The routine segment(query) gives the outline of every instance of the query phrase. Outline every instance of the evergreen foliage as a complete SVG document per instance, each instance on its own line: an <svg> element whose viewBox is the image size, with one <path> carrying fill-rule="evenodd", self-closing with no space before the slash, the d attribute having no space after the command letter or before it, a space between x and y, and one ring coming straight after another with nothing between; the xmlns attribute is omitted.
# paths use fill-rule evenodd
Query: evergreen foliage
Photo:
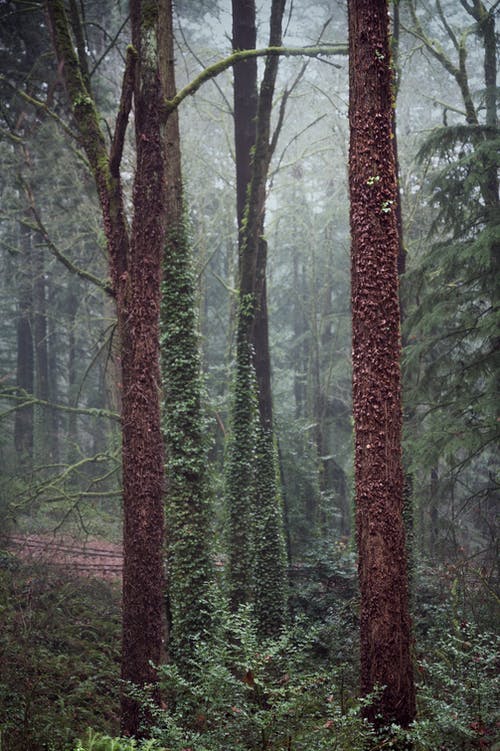
<svg viewBox="0 0 500 751"><path fill-rule="evenodd" d="M498 435L498 332L500 324L500 308L498 304L498 251L500 240L500 215L485 202L485 179L499 165L500 141L498 131L479 126L457 125L435 130L421 147L419 158L431 166L426 188L436 215L430 227L428 250L409 272L405 285L412 289L415 303L410 311L406 326L408 345L404 353L407 371L419 375L409 383L408 400L417 407L413 420L413 466L416 471L423 465L439 467L441 488L449 495L457 485L460 505L465 509L472 498L467 489L473 472L483 476L480 488L476 486L474 503L484 503L486 515L496 493L494 448Z"/></svg>
<svg viewBox="0 0 500 751"><path fill-rule="evenodd" d="M463 544L471 551L479 551L485 542L489 556L496 531L493 510L498 494L496 443L498 436L498 409L499 377L498 334L500 303L500 205L498 181L499 138L496 93L495 10L480 1L472 4L462 3L460 8L436 2L436 20L445 44L438 44L433 38L436 27L427 10L420 17L413 2L409 4L411 23L409 30L454 81L461 100L459 108L444 106L442 127L434 128L420 146L418 158L424 169L420 179L424 188L418 217L430 229L424 242L421 229L414 254L409 254L408 272L404 283L409 315L405 326L407 403L414 408L407 429L407 443L413 459L413 470L422 481L415 484L420 505L421 536L428 550L443 555ZM484 78L482 86L469 63L471 52ZM426 525L426 504L429 510L430 524Z"/></svg>

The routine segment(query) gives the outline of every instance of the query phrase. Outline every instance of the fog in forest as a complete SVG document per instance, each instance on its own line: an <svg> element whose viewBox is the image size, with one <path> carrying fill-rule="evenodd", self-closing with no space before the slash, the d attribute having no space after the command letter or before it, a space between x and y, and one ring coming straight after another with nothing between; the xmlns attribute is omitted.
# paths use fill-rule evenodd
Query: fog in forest
<svg viewBox="0 0 500 751"><path fill-rule="evenodd" d="M262 233L267 255L261 270L265 286L272 390L271 479L283 574L287 629L305 627L284 647L271 626L252 626L249 606L236 626L231 575L234 557L249 554L251 600L259 597L261 563L250 558L269 527L258 527L250 551L234 550L231 498L238 428L241 316L242 239L252 209L238 228L233 65L211 77L178 105L184 207L183 236L192 270L175 292L162 285L163 305L192 283L193 349L184 355L164 306L158 329L161 375L159 409L167 456L163 490L166 500L167 587L174 578L169 615L173 641L162 690L174 720L155 719L157 749L380 749L357 715L358 605L352 374L351 243L349 204L349 77L347 1L286 3L280 47L331 50L308 56L280 55L273 95ZM122 433L124 324L116 321L124 270L113 275L96 174L75 109L91 104L73 99L62 63L56 59L46 4L6 0L0 3L0 316L0 605L5 636L0 637L0 661L9 666L0 680L0 747L7 749L72 749L88 728L118 736L120 601L122 554ZM498 192L499 135L497 110L498 2L475 0L402 0L390 4L394 120L400 202L382 202L380 212L398 214L401 247L398 254L403 427L404 517L415 656L418 714L414 749L496 749L494 660L498 603L498 331L500 206ZM169 506L168 494L188 492L174 481L177 445L192 439L183 417L195 402L200 444L183 476L203 465L204 520L211 574L206 620L237 634L189 657L175 620L188 617L178 605L176 535L191 513ZM125 62L130 59L131 27L127 2L66 2L73 45L107 151L114 152ZM178 0L172 16L177 92L233 51L232 3ZM137 221L136 154L142 137L133 100L119 162L126 227L133 241ZM200 359L199 393L180 399L164 368L183 374L182 358L196 366ZM257 49L269 46L270 0L256 3ZM261 474L259 441L245 453L257 457L250 484ZM162 274L167 283L179 267L164 258ZM261 656L263 633L275 668L274 674ZM258 394L249 402L256 425L262 408ZM56 616L76 624L75 636L67 636ZM297 718L316 716L317 736ZM376 166L365 184L377 190L380 176ZM269 58L257 57L259 87ZM193 660L203 666L204 682L191 672ZM319 704L306 706L307 682ZM255 502L248 519L258 518L264 506ZM22 592L29 590L33 603L28 611ZM45 630L60 642L45 645ZM217 679L216 663L230 667Z"/></svg>

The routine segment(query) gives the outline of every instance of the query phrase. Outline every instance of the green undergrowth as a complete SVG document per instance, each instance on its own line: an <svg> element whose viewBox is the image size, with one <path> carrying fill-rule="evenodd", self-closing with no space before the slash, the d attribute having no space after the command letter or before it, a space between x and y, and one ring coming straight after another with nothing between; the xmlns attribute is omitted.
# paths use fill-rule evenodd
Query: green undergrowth
<svg viewBox="0 0 500 751"><path fill-rule="evenodd" d="M2 751L261 751L371 751L408 748L410 743L414 751L499 751L499 725L498 638L492 626L494 601L456 566L417 566L414 608L416 678L418 686L418 718L408 731L390 727L381 737L360 717L363 704L357 694L358 601L355 580L355 556L348 545L338 544L326 555L322 550L297 567L290 583L293 592L291 625L275 638L261 639L257 620L249 606L231 615L219 590L213 605L217 616L211 642L198 641L188 679L173 664L160 668L163 708L153 706L146 691L135 694L151 711L150 742L119 738L119 641L120 619L117 590L102 582L70 578L38 568L24 567L5 552L0 561L0 722Z"/></svg>
<svg viewBox="0 0 500 751"><path fill-rule="evenodd" d="M88 726L104 727L113 733L118 729L118 689L120 628L119 595L117 588L98 580L69 578L64 571L50 571L41 566L23 566L9 554L3 552L0 563L0 731L1 751L61 751L68 748Z"/></svg>

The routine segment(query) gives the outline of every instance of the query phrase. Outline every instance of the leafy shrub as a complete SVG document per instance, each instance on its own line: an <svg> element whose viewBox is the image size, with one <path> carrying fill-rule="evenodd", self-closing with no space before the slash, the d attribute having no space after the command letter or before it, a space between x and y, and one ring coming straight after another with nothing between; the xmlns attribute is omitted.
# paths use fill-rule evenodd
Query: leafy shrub
<svg viewBox="0 0 500 751"><path fill-rule="evenodd" d="M256 627L250 611L244 608L235 615L228 615L219 640L213 645L199 644L194 669L195 680L187 682L171 664L161 669L163 689L168 711L156 711L153 735L171 751L220 751L227 749L234 751L293 749L297 751L325 751L335 748L339 751L363 750L372 734L369 724L360 718L358 701L337 680L342 670L321 671L315 667L313 658L315 634L300 624L282 634L281 638L259 643Z"/></svg>
<svg viewBox="0 0 500 751"><path fill-rule="evenodd" d="M498 730L500 726L500 681L498 667L500 640L497 635L490 632L481 632L476 625L464 621L450 631L437 630L431 633L417 665L418 683L419 717L412 727L409 734L414 743L415 751L466 751L474 749L491 749L494 743L500 741Z"/></svg>
<svg viewBox="0 0 500 751"><path fill-rule="evenodd" d="M85 740L78 740L73 751L166 751L161 748L155 740L147 740L138 742L134 739L113 737L104 734L96 733L89 729Z"/></svg>

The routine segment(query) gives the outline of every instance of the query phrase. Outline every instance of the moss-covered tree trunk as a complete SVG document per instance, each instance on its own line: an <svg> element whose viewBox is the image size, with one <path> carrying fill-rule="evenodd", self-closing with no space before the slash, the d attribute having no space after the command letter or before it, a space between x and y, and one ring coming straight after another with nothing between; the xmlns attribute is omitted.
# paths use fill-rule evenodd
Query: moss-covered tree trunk
<svg viewBox="0 0 500 751"><path fill-rule="evenodd" d="M388 9L386 0L352 0L349 6L350 90L350 181L352 256L353 376L353 400L355 433L356 514L361 602L361 690L366 695L378 685L383 687L381 694L367 709L368 716L380 726L394 722L406 727L415 717L415 700L411 653L411 627L408 606L408 590L403 512L403 478L401 449L400 330L397 263L399 246L396 210L397 190L394 151L392 143L392 81L390 52L388 40Z"/></svg>
<svg viewBox="0 0 500 751"><path fill-rule="evenodd" d="M267 635L278 633L285 621L286 612L283 519L277 484L276 456L273 433L270 360L268 333L266 279L267 245L264 235L265 191L271 153L270 123L278 57L268 57L262 83L257 100L257 69L248 62L235 65L235 124L240 276L237 334L235 390L232 419L232 438L228 458L227 484L230 520L230 553L229 566L230 598L233 609L253 598L261 633ZM255 3L234 1L233 6L233 48L242 49L255 42ZM272 3L270 46L280 46L284 2L278 0Z"/></svg>
<svg viewBox="0 0 500 751"><path fill-rule="evenodd" d="M255 380L249 336L254 304L253 293L254 279L251 273L249 289L245 292L242 287L250 279L242 277L246 239L244 235L246 207L251 176L251 157L255 144L257 109L257 60L239 61L234 67L234 124L237 198L239 301L237 317L236 367L232 413L232 429L226 464L226 492L229 509L229 561L228 570L230 605L234 611L242 604L250 602L253 596L254 526L255 519L253 504L255 445ZM233 50L254 49L256 45L256 10L254 0L232 0L232 14Z"/></svg>
<svg viewBox="0 0 500 751"><path fill-rule="evenodd" d="M159 325L161 260L164 243L165 157L160 119L163 97L159 80L157 35L158 1L132 0L130 7L134 48L129 48L114 136L108 153L92 93L88 87L84 65L75 52L63 0L48 0L47 6L56 54L61 68L81 143L93 172L101 208L108 249L110 274L116 304L120 342L122 394L122 440L124 531L122 677L126 685L155 685L156 667L161 659L163 636L163 534L164 454L160 423ZM133 218L130 237L125 216L120 177L120 162L132 96L135 102L136 168L133 195ZM122 731L129 735L142 735L147 732L142 720L140 703L129 695L125 687L122 702Z"/></svg>
<svg viewBox="0 0 500 751"><path fill-rule="evenodd" d="M164 433L166 445L167 487L166 499L169 609L170 623L168 646L169 655L185 677L189 677L195 667L196 647L199 641L208 639L212 620L211 589L213 578L209 493L206 469L206 448L203 437L204 428L201 402L202 386L196 311L196 291L189 238L184 209L178 115L176 110L169 114L166 125L165 143L166 155L166 200L167 230L163 261L163 288L161 314L161 350L164 408ZM171 100L175 94L174 49L172 23L172 2L168 0L161 13L160 36L160 67L165 95Z"/></svg>

